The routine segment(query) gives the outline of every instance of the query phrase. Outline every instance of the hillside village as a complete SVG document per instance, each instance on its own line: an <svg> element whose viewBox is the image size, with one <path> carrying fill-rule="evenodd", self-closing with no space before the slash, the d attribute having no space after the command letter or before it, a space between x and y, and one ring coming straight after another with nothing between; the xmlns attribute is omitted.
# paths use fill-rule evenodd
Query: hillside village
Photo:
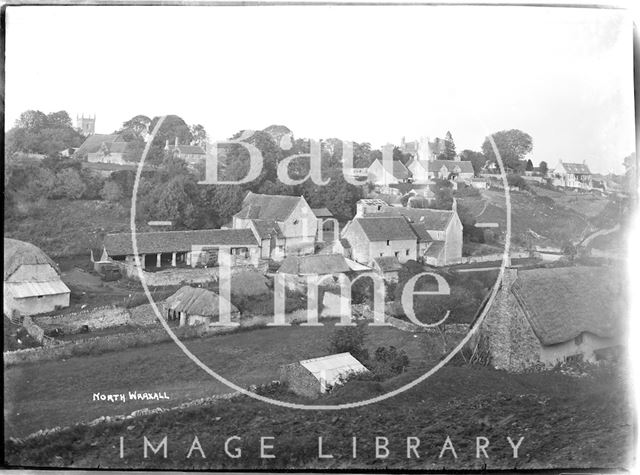
<svg viewBox="0 0 640 475"><path fill-rule="evenodd" d="M273 391L280 397L312 401L346 397L359 381L375 380L390 388L445 357L479 319L485 320L457 358L457 364L514 374L577 372L619 364L625 349L624 318L623 237L635 197L626 177L591 173L588 164L555 160L554 168L521 159L506 160L504 177L496 163L479 152L456 152L451 132L443 139L400 140L391 160L359 143L353 168L342 169L338 140L324 140L323 170L335 178L333 188L305 184L289 188L277 184L263 171L260 186L242 187L215 185L200 193L195 178L202 175L210 148L177 117L155 137L142 175L134 239L127 214L136 167L153 121L133 118L120 132L95 134L96 118L81 117L75 125L83 141L42 157L27 150L13 153L8 161L9 214L5 225L4 317L5 371L14 373L26 366L42 388L52 378L71 378L63 362L90 381L97 381L83 361L116 357L165 362L167 375L177 375L177 358L159 318L200 352L203 359L252 391ZM5 433L19 445L28 433L129 411L130 406L96 407L77 399L78 410L49 417L38 407L38 395L19 392L19 401L5 420ZM377 289L383 288L384 329L368 330L369 341L351 346L335 343L345 333L336 323L352 317L359 327L376 321ZM291 142L300 152L307 146L286 127L274 125L257 133L252 144L282 160L279 144ZM261 347L280 347L247 376L223 354L233 346L250 359L252 338L261 338ZM50 219L61 221L60 240L47 233L41 235L27 226L29 213L51 213L49 203L58 200L68 210ZM170 385L175 404L226 392L196 376L182 389ZM424 294L438 287L434 274L447 281L451 293L414 299L416 323L402 307L403 291L409 282ZM223 171L236 179L246 158L238 148L228 147L220 153ZM334 342L300 345L293 340L313 318L321 323L308 331ZM512 233L510 256L504 256L506 225L505 184L511 195ZM116 224L91 228L91 214L121 213ZM115 386L122 388L142 379L141 373L132 367ZM288 327L269 329L279 305ZM75 216L86 196L93 196L86 219ZM34 199L32 189L49 187L49 197ZM221 326L226 313L243 332ZM507 267L495 295L491 294L503 264ZM229 274L231 295L224 294L221 280ZM147 299L142 284L149 287L159 315ZM69 390L56 384L57 398L67 398ZM304 177L307 169L293 170Z"/></svg>

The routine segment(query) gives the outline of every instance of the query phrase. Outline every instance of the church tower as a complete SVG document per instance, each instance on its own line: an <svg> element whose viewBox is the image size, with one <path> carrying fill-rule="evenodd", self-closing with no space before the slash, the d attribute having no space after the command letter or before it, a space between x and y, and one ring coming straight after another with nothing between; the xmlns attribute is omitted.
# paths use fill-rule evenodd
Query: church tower
<svg viewBox="0 0 640 475"><path fill-rule="evenodd" d="M81 117L76 116L76 129L80 132L85 136L89 136L95 134L95 121L96 119L95 114L93 117L89 116L85 117L83 112Z"/></svg>

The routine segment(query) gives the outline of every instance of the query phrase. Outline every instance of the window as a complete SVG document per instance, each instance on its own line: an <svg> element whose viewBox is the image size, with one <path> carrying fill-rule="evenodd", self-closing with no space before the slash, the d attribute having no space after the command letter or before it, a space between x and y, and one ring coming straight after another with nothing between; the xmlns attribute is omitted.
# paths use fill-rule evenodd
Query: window
<svg viewBox="0 0 640 475"><path fill-rule="evenodd" d="M296 218L293 222L294 225L297 225L299 222Z"/></svg>
<svg viewBox="0 0 640 475"><path fill-rule="evenodd" d="M390 240L387 240L386 243L387 246L391 245L390 244Z"/></svg>
<svg viewBox="0 0 640 475"><path fill-rule="evenodd" d="M397 250L394 254L396 258L399 257L399 253Z"/></svg>
<svg viewBox="0 0 640 475"><path fill-rule="evenodd" d="M406 251L406 256L409 256L410 252L410 251L408 248Z"/></svg>
<svg viewBox="0 0 640 475"><path fill-rule="evenodd" d="M382 256L384 255L381 251L380 256L380 257L384 257Z"/></svg>
<svg viewBox="0 0 640 475"><path fill-rule="evenodd" d="M378 211L382 210L381 209L381 205L378 205L377 208Z"/></svg>

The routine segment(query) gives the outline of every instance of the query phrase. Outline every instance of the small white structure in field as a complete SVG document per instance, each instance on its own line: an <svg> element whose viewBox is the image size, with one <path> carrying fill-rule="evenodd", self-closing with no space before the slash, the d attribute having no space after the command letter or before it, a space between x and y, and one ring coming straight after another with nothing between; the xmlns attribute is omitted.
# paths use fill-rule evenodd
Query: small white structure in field
<svg viewBox="0 0 640 475"><path fill-rule="evenodd" d="M346 377L351 374L356 374L368 372L367 368L359 361L349 353L345 352L301 361L297 363L282 366L280 371L283 382L287 382L290 389L297 394L309 397L316 397L323 393L327 392L330 388L340 383L342 378Z"/></svg>

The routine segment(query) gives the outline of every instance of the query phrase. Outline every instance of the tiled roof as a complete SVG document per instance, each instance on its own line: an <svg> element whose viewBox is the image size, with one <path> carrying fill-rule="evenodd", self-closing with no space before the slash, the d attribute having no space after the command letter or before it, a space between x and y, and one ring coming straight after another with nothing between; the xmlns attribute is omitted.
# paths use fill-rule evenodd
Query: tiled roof
<svg viewBox="0 0 640 475"><path fill-rule="evenodd" d="M420 242L430 242L434 240L427 229L424 223L419 222L415 223L416 222L410 222L409 224Z"/></svg>
<svg viewBox="0 0 640 475"><path fill-rule="evenodd" d="M388 207L384 212L367 214L366 216L401 216L406 217L411 223L420 223L424 224L425 228L430 231L441 231L445 230L454 213L452 210L440 210L424 208Z"/></svg>
<svg viewBox="0 0 640 475"><path fill-rule="evenodd" d="M370 241L403 240L417 240L416 236L406 219L401 216L370 216L372 217L354 218L353 223L359 224L365 234Z"/></svg>
<svg viewBox="0 0 640 475"><path fill-rule="evenodd" d="M184 312L188 315L194 315L206 317L218 317L220 308L220 300L226 301L226 299L213 292L206 289L188 286L184 286L164 301L164 307L179 312ZM238 309L231 303L227 302L229 306L231 313L237 313Z"/></svg>
<svg viewBox="0 0 640 475"><path fill-rule="evenodd" d="M139 254L166 252L183 252L190 251L192 245L224 246L254 246L258 244L254 234L250 229L214 229L210 230L176 231L136 233L136 237ZM119 233L117 234L107 234L104 239L104 245L109 255L133 255L131 233Z"/></svg>
<svg viewBox="0 0 640 475"><path fill-rule="evenodd" d="M295 196L256 194L249 191L243 202L243 208L235 216L239 218L270 220L281 222L287 219L299 203L303 197Z"/></svg>
<svg viewBox="0 0 640 475"><path fill-rule="evenodd" d="M88 137L81 145L76 151L74 155L78 156L87 153L94 153L100 150L103 143L110 144L119 140L119 135L115 134L95 134Z"/></svg>
<svg viewBox="0 0 640 475"><path fill-rule="evenodd" d="M289 256L284 259L278 271L280 273L299 275L318 275L333 274L349 272L351 269L342 255L332 254L330 255Z"/></svg>
<svg viewBox="0 0 640 475"><path fill-rule="evenodd" d="M590 170L586 164L572 163L561 162L562 167L563 166L567 173L574 174L590 174Z"/></svg>
<svg viewBox="0 0 640 475"><path fill-rule="evenodd" d="M516 282L512 287L512 291L520 303L535 334L544 345L551 345L571 340L585 331L606 338L619 334L621 321L626 314L626 310L624 290L626 286L622 278L610 269L603 267L590 267L582 266L518 271Z"/></svg>

